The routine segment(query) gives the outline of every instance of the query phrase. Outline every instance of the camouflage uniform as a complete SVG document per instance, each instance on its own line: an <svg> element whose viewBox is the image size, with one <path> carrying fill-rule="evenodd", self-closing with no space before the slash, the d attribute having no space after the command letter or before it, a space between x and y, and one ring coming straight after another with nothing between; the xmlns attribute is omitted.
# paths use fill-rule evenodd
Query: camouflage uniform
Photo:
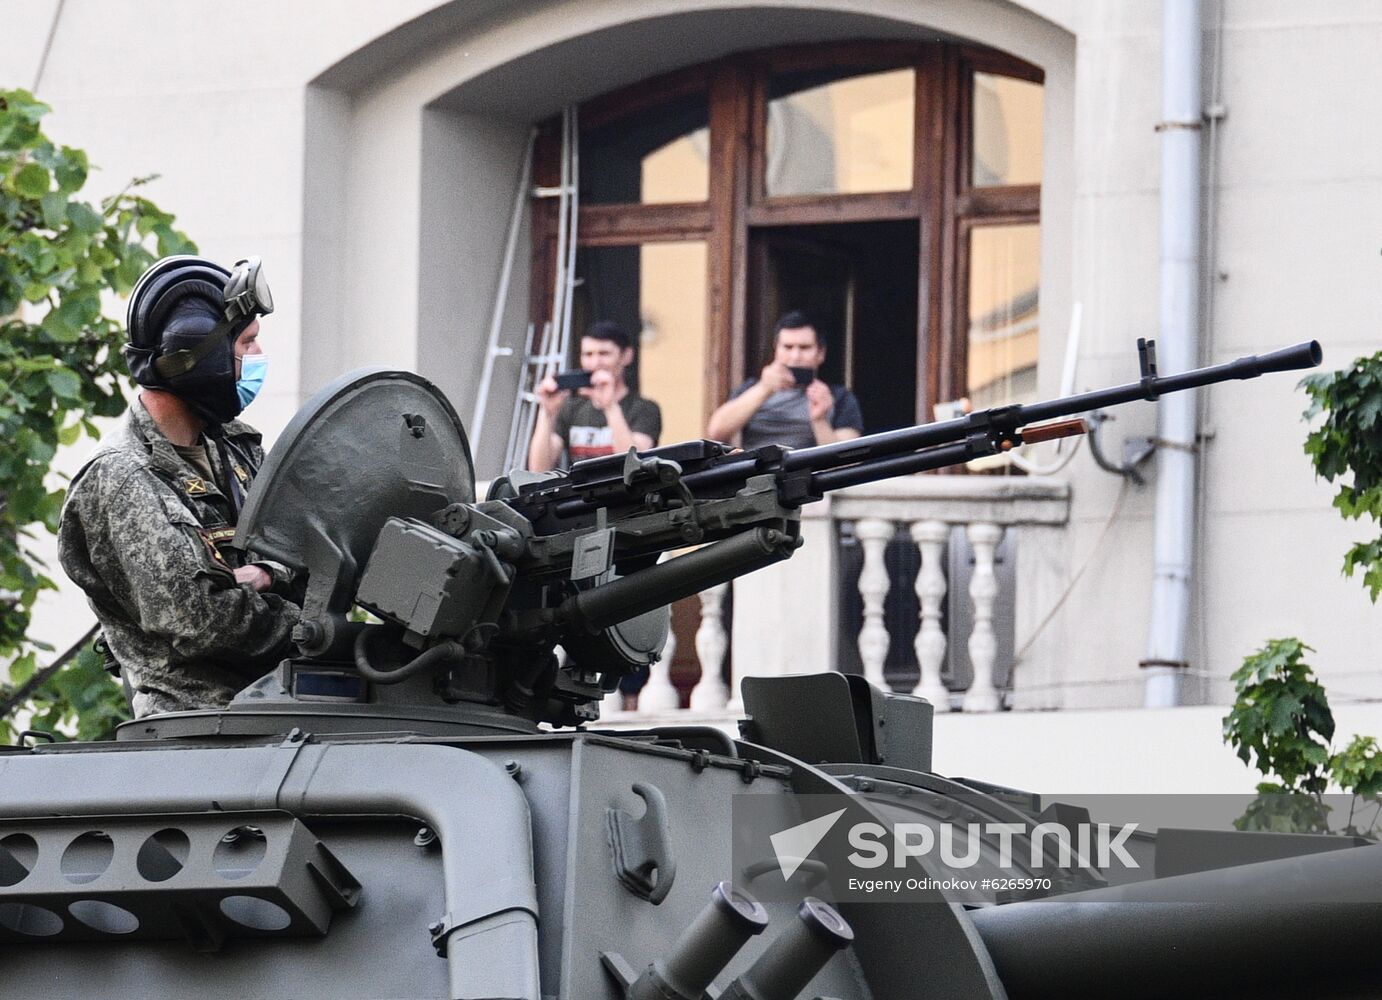
<svg viewBox="0 0 1382 1000"><path fill-rule="evenodd" d="M223 706L241 689L272 669L287 652L300 608L274 592L257 593L234 580L233 568L243 563L239 551L227 547L234 533L235 510L218 485L181 458L140 402L132 403L123 427L109 437L71 481L59 528L59 557L66 574L83 589L102 626L108 644L133 690L135 715ZM223 425L238 488L247 488L264 457L259 433L235 420ZM219 481L226 482L224 464L213 442L205 449ZM257 563L272 572L276 590L287 589L288 570L275 564Z"/></svg>

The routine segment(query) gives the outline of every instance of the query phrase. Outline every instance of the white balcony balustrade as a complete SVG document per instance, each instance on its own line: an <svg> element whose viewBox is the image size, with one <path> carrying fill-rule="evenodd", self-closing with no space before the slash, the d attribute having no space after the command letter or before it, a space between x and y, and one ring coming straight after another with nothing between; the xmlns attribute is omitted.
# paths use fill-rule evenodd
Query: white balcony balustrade
<svg viewBox="0 0 1382 1000"><path fill-rule="evenodd" d="M726 721L743 712L736 694L742 677L835 670L845 622L840 600L839 535L846 524L861 548L863 558L857 586L863 609L857 635L842 637L856 643L865 676L880 687L890 687L886 666L890 650L912 643L919 677L910 692L930 700L938 711L991 712L1004 707L1045 707L1041 699L1053 688L1063 636L1050 628L1029 642L1059 591L1068 569L1064 529L1069 510L1069 487L1062 481L1041 477L931 476L907 477L846 489L802 510L802 532L807 542L791 560L735 581L732 627L724 615L728 585L700 594L701 620L694 639L701 675L691 689L688 709L680 710L671 677L672 648L654 668L633 712L605 712L605 719L619 725L647 724L674 716L680 721ZM890 633L885 607L891 589L903 583L890 573L884 555L898 537L915 545L918 570L910 584L917 597L918 621L901 636ZM1012 534L1013 622L997 619L1000 589L995 560L1006 535ZM947 551L959 528L973 556L967 587L954 593L947 572ZM1029 647L1018 670L998 662L1001 628ZM969 681L946 673L947 653L957 643L969 654ZM966 634L946 634L946 621L966 623ZM733 678L726 677L725 657L732 652ZM617 696L605 702L614 710Z"/></svg>

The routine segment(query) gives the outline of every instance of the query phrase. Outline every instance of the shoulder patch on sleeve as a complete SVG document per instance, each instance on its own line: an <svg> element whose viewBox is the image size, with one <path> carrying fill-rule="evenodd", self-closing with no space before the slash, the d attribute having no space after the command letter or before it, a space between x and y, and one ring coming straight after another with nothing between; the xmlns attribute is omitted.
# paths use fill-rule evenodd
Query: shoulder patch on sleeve
<svg viewBox="0 0 1382 1000"><path fill-rule="evenodd" d="M194 529L206 548L209 556L216 565L230 572L230 567L218 548L214 536L217 533L210 529L199 527Z"/></svg>

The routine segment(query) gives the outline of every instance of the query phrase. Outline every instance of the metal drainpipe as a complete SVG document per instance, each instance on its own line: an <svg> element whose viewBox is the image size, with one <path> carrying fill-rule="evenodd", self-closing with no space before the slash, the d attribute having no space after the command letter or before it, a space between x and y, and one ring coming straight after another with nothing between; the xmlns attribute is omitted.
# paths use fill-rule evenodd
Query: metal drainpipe
<svg viewBox="0 0 1382 1000"><path fill-rule="evenodd" d="M1159 359L1162 370L1174 374L1199 364L1199 290L1201 278L1201 5L1199 0L1163 0L1163 119L1157 127L1162 142ZM1159 402L1154 553L1155 565L1147 658L1140 665L1144 671L1144 705L1150 709L1179 705L1186 658L1195 521L1195 449L1197 445L1197 391L1173 394Z"/></svg>

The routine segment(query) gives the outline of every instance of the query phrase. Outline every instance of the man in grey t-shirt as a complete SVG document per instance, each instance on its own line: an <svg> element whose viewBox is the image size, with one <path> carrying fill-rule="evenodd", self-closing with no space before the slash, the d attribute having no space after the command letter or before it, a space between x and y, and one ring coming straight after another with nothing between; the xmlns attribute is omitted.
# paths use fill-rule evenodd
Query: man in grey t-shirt
<svg viewBox="0 0 1382 1000"><path fill-rule="evenodd" d="M738 434L742 448L751 449L770 444L802 448L858 437L863 431L862 413L855 395L843 386L829 386L817 377L804 387L798 386L792 368L818 370L825 358L825 347L814 324L805 314L793 310L779 320L774 337L774 357L757 378L749 379L712 415L707 430L708 437L728 442Z"/></svg>

